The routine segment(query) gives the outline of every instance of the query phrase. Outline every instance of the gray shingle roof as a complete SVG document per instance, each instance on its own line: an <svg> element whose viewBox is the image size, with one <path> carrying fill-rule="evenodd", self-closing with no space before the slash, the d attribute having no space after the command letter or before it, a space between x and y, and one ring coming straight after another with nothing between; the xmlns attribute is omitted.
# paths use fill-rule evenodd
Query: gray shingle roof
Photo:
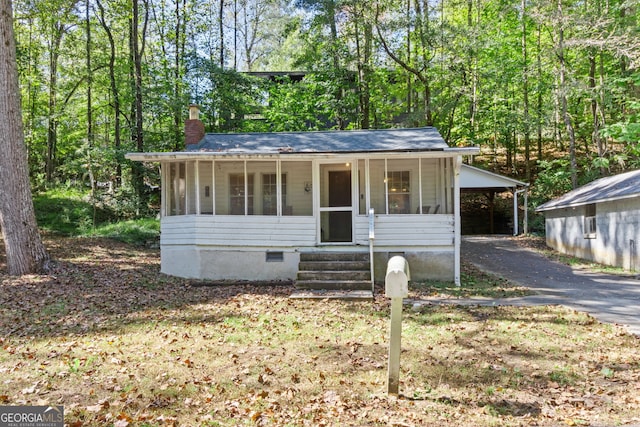
<svg viewBox="0 0 640 427"><path fill-rule="evenodd" d="M359 152L394 151L440 151L449 147L437 130L431 126L422 128L370 130L335 131L295 132L263 133L224 134L209 133L196 145L187 148L188 151L203 151L234 154L312 153Z"/></svg>
<svg viewBox="0 0 640 427"><path fill-rule="evenodd" d="M611 201L615 200L640 196L640 170L637 170L608 177L601 178L567 193L560 197L545 203L537 208L536 211L544 211L606 201Z"/></svg>

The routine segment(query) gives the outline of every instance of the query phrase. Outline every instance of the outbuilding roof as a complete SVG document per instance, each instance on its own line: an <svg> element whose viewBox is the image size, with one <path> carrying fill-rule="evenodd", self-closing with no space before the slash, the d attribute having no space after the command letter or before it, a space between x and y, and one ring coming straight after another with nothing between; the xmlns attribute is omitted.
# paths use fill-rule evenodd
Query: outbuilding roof
<svg viewBox="0 0 640 427"><path fill-rule="evenodd" d="M494 191L500 192L505 191L509 191L520 188L529 187L527 183L520 181L482 169L469 165L463 164L460 175L460 187L462 191L471 192Z"/></svg>
<svg viewBox="0 0 640 427"><path fill-rule="evenodd" d="M203 151L233 154L265 154L288 153L330 153L408 151L442 151L449 147L437 130L431 126L421 128L337 131L288 132L266 133L244 133L240 134L228 133L209 133L197 144L187 147L187 151Z"/></svg>
<svg viewBox="0 0 640 427"><path fill-rule="evenodd" d="M590 183L569 192L560 197L545 203L535 210L540 212L600 202L611 201L640 196L640 170L636 170L608 177L598 179Z"/></svg>

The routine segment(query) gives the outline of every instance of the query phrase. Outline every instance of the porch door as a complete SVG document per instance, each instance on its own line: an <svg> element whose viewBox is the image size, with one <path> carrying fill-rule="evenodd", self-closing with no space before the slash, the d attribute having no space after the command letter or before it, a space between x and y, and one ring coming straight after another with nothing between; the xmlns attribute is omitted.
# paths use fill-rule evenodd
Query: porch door
<svg viewBox="0 0 640 427"><path fill-rule="evenodd" d="M353 213L351 167L349 163L344 164L329 164L321 165L321 169L320 216L321 242L326 243L349 243L353 242L353 227L352 223Z"/></svg>

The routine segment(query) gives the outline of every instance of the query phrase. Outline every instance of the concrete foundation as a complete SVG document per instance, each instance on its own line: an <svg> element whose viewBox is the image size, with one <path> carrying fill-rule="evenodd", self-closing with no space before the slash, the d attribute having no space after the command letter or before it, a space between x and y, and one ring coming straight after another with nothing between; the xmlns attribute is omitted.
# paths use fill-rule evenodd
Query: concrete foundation
<svg viewBox="0 0 640 427"><path fill-rule="evenodd" d="M294 249L284 250L247 249L214 249L186 245L184 246L167 246L162 248L161 263L161 271L166 274L185 278L219 280L253 280L257 281L272 280L294 280L297 274L300 257L299 251ZM376 282L384 282L388 260L395 255L403 255L409 263L412 281L435 280L454 280L454 252L445 250L417 251L383 251L374 253L374 273Z"/></svg>

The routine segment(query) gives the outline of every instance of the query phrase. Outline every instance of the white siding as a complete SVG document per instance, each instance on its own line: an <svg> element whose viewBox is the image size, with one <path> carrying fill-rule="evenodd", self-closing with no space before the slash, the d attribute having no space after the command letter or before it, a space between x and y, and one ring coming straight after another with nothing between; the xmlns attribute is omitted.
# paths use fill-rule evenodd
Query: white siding
<svg viewBox="0 0 640 427"><path fill-rule="evenodd" d="M374 223L375 231L374 247L445 246L453 246L454 232L454 220L453 215L395 215L391 216L381 215L376 215ZM357 216L355 223L356 244L368 245L369 238L368 233L369 218L365 216Z"/></svg>
<svg viewBox="0 0 640 427"><path fill-rule="evenodd" d="M213 161L202 161L198 162L200 201L200 213L205 214L212 214L214 209L213 202L214 194L213 171Z"/></svg>
<svg viewBox="0 0 640 427"><path fill-rule="evenodd" d="M282 161L281 166L281 170L282 174L286 175L287 183L286 206L292 206L292 215L313 215L313 195L312 191L305 191L305 184L309 184L309 190L312 190L312 162L288 161Z"/></svg>
<svg viewBox="0 0 640 427"><path fill-rule="evenodd" d="M584 206L553 210L545 212L546 240L549 246L563 253L605 264L636 270L640 269L640 262L638 246L640 239L640 199L626 199L618 201L600 203L596 204L596 234L590 238L585 238L583 231L584 214L585 210Z"/></svg>
<svg viewBox="0 0 640 427"><path fill-rule="evenodd" d="M315 242L315 219L311 217L302 217L290 216L286 217L264 216L178 216L162 218L161 226L161 246L175 245L232 246L274 247L313 246Z"/></svg>

